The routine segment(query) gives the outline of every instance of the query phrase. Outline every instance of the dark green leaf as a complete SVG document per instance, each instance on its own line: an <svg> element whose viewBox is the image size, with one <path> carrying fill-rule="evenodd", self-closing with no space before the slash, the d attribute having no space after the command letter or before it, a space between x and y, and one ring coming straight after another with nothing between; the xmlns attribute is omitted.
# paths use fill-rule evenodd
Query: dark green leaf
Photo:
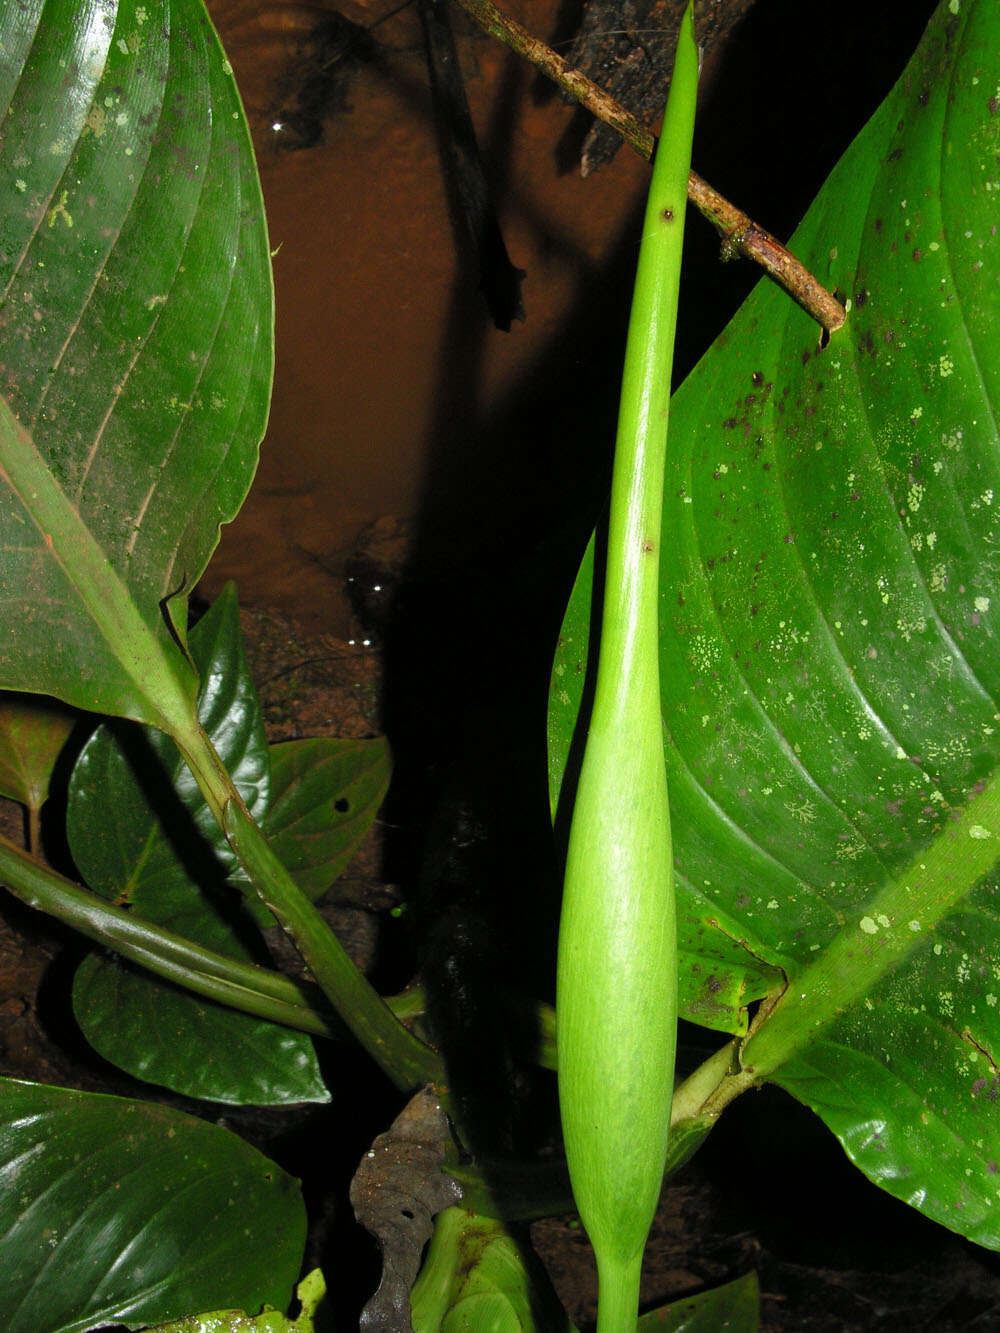
<svg viewBox="0 0 1000 1333"><path fill-rule="evenodd" d="M873 989L862 1005L849 1011L833 1028L779 1068L771 1078L819 1113L840 1140L850 1158L873 1180L946 1226L987 1247L1000 1249L1000 1132L996 1105L1000 1099L1000 1069L995 1061L1000 1044L995 1010L1000 1000L1000 927L996 906L998 890L995 882L973 894L968 910L948 916L910 964ZM976 899L993 899L986 911L976 911Z"/></svg>
<svg viewBox="0 0 1000 1333"><path fill-rule="evenodd" d="M291 1319L273 1311L266 1311L255 1317L238 1310L215 1311L189 1316L179 1321L156 1325L149 1333L314 1333L314 1316L325 1295L325 1282L321 1270L315 1268L296 1287L297 1302L302 1306L298 1317Z"/></svg>
<svg viewBox="0 0 1000 1333"><path fill-rule="evenodd" d="M756 1274L750 1273L726 1285L670 1304L640 1317L637 1326L637 1333L715 1333L729 1330L733 1333L756 1333L759 1326L759 1290Z"/></svg>
<svg viewBox="0 0 1000 1333"><path fill-rule="evenodd" d="M241 961L261 961L258 931L226 877L235 862L197 787L168 737L133 723L100 727L84 748L71 777L67 823L70 846L79 869L92 888L112 900L126 903L145 919ZM328 1100L309 1037L208 1002L107 957L91 956L80 968L73 991L76 1017L89 1041L104 1057L137 1076L191 1096L227 1102L260 1104ZM199 704L200 719L253 813L263 818L268 796L268 752L257 696L247 669L234 591L230 585L191 633L190 650L203 682Z"/></svg>
<svg viewBox="0 0 1000 1333"><path fill-rule="evenodd" d="M905 75L830 178L790 245L822 281L851 298L850 320L821 351L815 325L775 287L763 283L675 397L670 428L676 457L663 509L661 678L681 919L722 935L788 975L791 985L745 1053L749 1062L800 1008L796 1055L773 1075L822 1114L872 1179L958 1231L998 1247L1000 1120L986 1110L1000 1053L996 974L999 889L987 872L1000 845L1000 656L997 652L1000 476L1000 240L997 226L1000 138L1000 8L986 0L942 3ZM583 572L574 594L552 692L553 790L557 791L582 690L591 577ZM825 959L838 960L819 986Z"/></svg>
<svg viewBox="0 0 1000 1333"><path fill-rule="evenodd" d="M200 0L103 0L102 4L26 2L0 6L0 179L4 203L0 209L0 467L0 560L6 600L0 686L50 693L77 706L166 725L189 716L195 682L174 637L183 634L184 592L196 582L218 540L219 525L235 516L251 481L267 411L272 365L271 281L263 208L246 125L230 70Z"/></svg>
<svg viewBox="0 0 1000 1333"><path fill-rule="evenodd" d="M344 870L373 824L387 789L392 766L385 739L353 740L318 738L282 743L271 748L271 798L264 827L274 851L310 899L317 899Z"/></svg>
<svg viewBox="0 0 1000 1333"><path fill-rule="evenodd" d="M77 968L72 993L74 1015L88 1041L106 1059L136 1077L191 1097L237 1105L276 1105L329 1102L330 1095L320 1072L310 1037L282 1026L256 1019L151 978L149 974L111 957L91 954Z"/></svg>
<svg viewBox="0 0 1000 1333"><path fill-rule="evenodd" d="M67 832L75 862L90 887L108 897L143 905L143 915L155 910L168 882L173 887L203 872L213 884L236 863L192 776L171 741L151 728L118 723L99 727L81 753L70 779ZM262 819L267 808L269 788L268 752L259 701L247 666L234 587L229 584L190 635L190 654L202 680L197 704L200 721L235 782L252 815ZM198 898L192 885L188 898Z"/></svg>
<svg viewBox="0 0 1000 1333"><path fill-rule="evenodd" d="M118 1322L134 1327L180 1317L190 1311L234 1306L257 1312L263 1303L286 1309L304 1250L305 1214L296 1181L234 1135L174 1110L127 1100L2 1079L0 1086L0 1267L0 1325L9 1333L69 1333Z"/></svg>
<svg viewBox="0 0 1000 1333"><path fill-rule="evenodd" d="M320 737L281 743L270 747L271 796L264 828L275 854L292 875L300 889L315 902L344 870L373 824L388 785L392 765L385 739L347 740ZM273 924L273 918L263 904L249 899L245 907L262 928Z"/></svg>

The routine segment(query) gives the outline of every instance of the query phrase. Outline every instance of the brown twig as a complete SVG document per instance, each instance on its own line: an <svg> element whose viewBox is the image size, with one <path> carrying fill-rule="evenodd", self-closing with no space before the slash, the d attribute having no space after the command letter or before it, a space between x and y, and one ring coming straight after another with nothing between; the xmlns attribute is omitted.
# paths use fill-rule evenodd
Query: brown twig
<svg viewBox="0 0 1000 1333"><path fill-rule="evenodd" d="M688 198L718 230L724 241L723 254L728 259L740 252L760 265L815 320L830 334L840 328L847 318L842 304L781 244L692 171L688 184ZM616 130L633 150L646 160L651 160L656 142L654 135L612 97L489 0L457 0L460 5L488 32L528 60L595 116Z"/></svg>
<svg viewBox="0 0 1000 1333"><path fill-rule="evenodd" d="M688 198L715 227L723 238L723 259L732 258L738 252L755 261L812 317L829 333L836 332L846 321L846 311L836 297L825 288L787 248L716 191L695 173L691 171L688 182Z"/></svg>

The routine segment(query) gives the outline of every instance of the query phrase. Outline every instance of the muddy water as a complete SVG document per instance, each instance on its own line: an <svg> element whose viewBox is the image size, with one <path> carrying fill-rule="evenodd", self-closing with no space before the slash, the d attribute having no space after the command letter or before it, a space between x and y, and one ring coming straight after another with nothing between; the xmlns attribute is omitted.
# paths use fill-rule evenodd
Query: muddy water
<svg viewBox="0 0 1000 1333"><path fill-rule="evenodd" d="M585 181L558 147L574 123L574 111L544 89L531 70L456 15L457 40L471 106L510 257L527 274L522 291L528 317L505 334L491 325L464 242L457 238L442 172L418 19L411 7L380 23L393 0L337 7L373 30L379 53L343 83L345 105L322 119L322 140L312 147L289 148L281 111L294 100L296 71L323 7L216 0L210 7L235 69L254 133L269 221L277 299L277 367L271 416L255 488L236 522L226 530L204 586L211 595L226 577L237 578L244 601L276 604L307 623L343 634L348 626L342 587L344 561L363 527L383 515L442 514L433 502L454 483L460 506L463 438L471 450L499 409L507 410L545 352L580 335L565 323L587 289L600 288L605 260L616 251L646 181L649 168L624 151L610 167ZM534 0L507 7L543 37L553 34L556 0ZM477 487L477 503L485 515L492 507L488 484ZM589 371L563 358L570 379Z"/></svg>

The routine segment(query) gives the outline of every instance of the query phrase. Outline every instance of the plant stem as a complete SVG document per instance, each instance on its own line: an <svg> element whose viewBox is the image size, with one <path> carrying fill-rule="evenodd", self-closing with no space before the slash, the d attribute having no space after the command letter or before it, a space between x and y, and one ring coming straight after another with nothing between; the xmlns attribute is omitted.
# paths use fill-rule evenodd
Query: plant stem
<svg viewBox="0 0 1000 1333"><path fill-rule="evenodd" d="M397 1018L355 965L313 904L304 895L272 851L263 834L249 814L231 778L202 728L193 726L172 734L209 806L257 894L295 944L322 991L346 1025L397 1087L407 1091L423 1083L444 1082L445 1067L438 1054L418 1039Z"/></svg>
<svg viewBox="0 0 1000 1333"><path fill-rule="evenodd" d="M783 245L693 172L688 177L688 198L724 237L726 259L741 253L762 267L800 306L828 332L834 332L844 324L847 315L842 305ZM595 116L615 130L637 154L647 160L651 160L656 140L651 131L599 86L489 0L457 0L466 11L488 32L529 61Z"/></svg>
<svg viewBox="0 0 1000 1333"><path fill-rule="evenodd" d="M261 898L298 947L317 982L347 1026L384 1071L401 1089L408 1090L424 1083L441 1083L446 1075L440 1057L405 1028L350 959L313 904L298 890L237 795L225 807L222 829Z"/></svg>
<svg viewBox="0 0 1000 1333"><path fill-rule="evenodd" d="M35 856L39 854L41 831L40 808L32 802L27 808L28 821L27 826L27 842L30 853Z"/></svg>
<svg viewBox="0 0 1000 1333"><path fill-rule="evenodd" d="M642 1248L628 1267L620 1265L602 1265L598 1261L598 1303L596 1333L618 1333L635 1328L639 1301L642 1258Z"/></svg>
<svg viewBox="0 0 1000 1333"><path fill-rule="evenodd" d="M512 18L490 0L457 0L482 28L533 64L575 100L621 135L625 142L647 161L651 160L655 144L654 135L603 89Z"/></svg>
<svg viewBox="0 0 1000 1333"><path fill-rule="evenodd" d="M906 867L863 904L810 965L792 976L784 993L760 1011L739 1050L739 1069L733 1069L733 1043L728 1044L703 1063L675 1092L673 1123L701 1115L716 1118L730 1101L765 1080L817 1038L823 1030L866 995L926 940L935 927L1000 860L1000 776L995 776L958 811L952 812L950 824L926 847L917 852Z"/></svg>
<svg viewBox="0 0 1000 1333"><path fill-rule="evenodd" d="M89 939L175 985L236 1010L317 1036L340 1040L350 1035L335 1014L315 1005L306 988L277 971L224 956L111 903L90 890L73 883L0 835L0 881L18 900L59 920ZM399 1021L422 1016L427 1005L421 988L415 987L383 1001Z"/></svg>
<svg viewBox="0 0 1000 1333"><path fill-rule="evenodd" d="M231 959L148 922L62 877L0 836L0 879L19 900L64 922L88 938L173 983L224 1005L316 1035L338 1036L339 1024L314 1008L303 990L294 981L269 969Z"/></svg>

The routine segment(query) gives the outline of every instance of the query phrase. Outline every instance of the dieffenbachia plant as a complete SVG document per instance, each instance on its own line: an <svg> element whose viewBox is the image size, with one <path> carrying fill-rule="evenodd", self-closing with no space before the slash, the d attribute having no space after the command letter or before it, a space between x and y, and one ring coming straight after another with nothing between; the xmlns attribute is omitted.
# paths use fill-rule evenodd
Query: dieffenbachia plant
<svg viewBox="0 0 1000 1333"><path fill-rule="evenodd" d="M636 1321L642 1256L660 1191L666 1158L676 1045L677 983L673 869L661 716L658 637L658 584L671 374L698 69L691 7L682 19L675 64L645 215L627 343L612 484L596 684L570 830L559 937L557 988L558 1081L563 1134L574 1196L597 1258L600 1333L631 1330Z"/></svg>

